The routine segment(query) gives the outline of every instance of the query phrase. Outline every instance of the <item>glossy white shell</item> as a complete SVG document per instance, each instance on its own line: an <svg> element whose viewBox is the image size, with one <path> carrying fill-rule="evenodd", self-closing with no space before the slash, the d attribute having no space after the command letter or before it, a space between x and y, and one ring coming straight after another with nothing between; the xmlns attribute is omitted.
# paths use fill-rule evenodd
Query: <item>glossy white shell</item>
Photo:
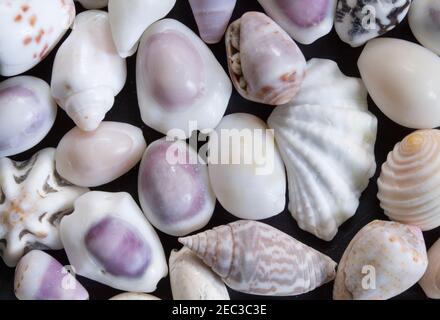
<svg viewBox="0 0 440 320"><path fill-rule="evenodd" d="M167 266L161 242L153 228L148 222L132 197L127 193L89 192L75 201L75 209L72 214L62 219L60 226L61 237L69 260L78 274L120 290L139 292L151 292L155 291L158 281L167 275Z"/></svg>
<svg viewBox="0 0 440 320"><path fill-rule="evenodd" d="M439 55L440 53L440 39L439 35L440 25L440 2L435 0L413 0L408 16L410 27L414 35L421 44L435 53Z"/></svg>
<svg viewBox="0 0 440 320"><path fill-rule="evenodd" d="M0 157L9 156L14 155L27 150L38 144L47 134L54 124L57 112L57 106L51 95L49 86L46 82L37 78L28 76L21 76L19 77L11 78L0 83Z"/></svg>
<svg viewBox="0 0 440 320"><path fill-rule="evenodd" d="M440 299L440 238L434 244L428 251L428 267L424 275L419 283L422 288L427 296L432 299Z"/></svg>
<svg viewBox="0 0 440 320"><path fill-rule="evenodd" d="M430 51L421 46L411 42L398 39L384 38L372 40L367 44L358 61L358 67L369 93L380 110L392 120L403 126L419 129L426 129L440 126L440 78L436 75L440 74L440 58Z"/></svg>
<svg viewBox="0 0 440 320"><path fill-rule="evenodd" d="M253 115L241 113L226 116L210 136L209 145L208 144L210 156L208 167L212 188L222 206L229 212L235 216L244 219L258 220L268 218L278 214L284 210L285 206L286 180L285 169L274 139L273 132L269 130L264 122Z"/></svg>
<svg viewBox="0 0 440 320"><path fill-rule="evenodd" d="M131 292L125 292L127 293L122 293L115 296L109 299L110 300L162 300L150 294L139 293Z"/></svg>
<svg viewBox="0 0 440 320"><path fill-rule="evenodd" d="M125 61L117 53L112 38L107 13L103 11L89 10L78 15L75 20L73 31L61 46L56 55L53 68L51 86L53 96L57 102L67 113L77 126L86 131L91 131L96 129L104 118L106 113L111 109L114 103L114 98L122 89L125 83L127 74Z"/></svg>
<svg viewBox="0 0 440 320"><path fill-rule="evenodd" d="M232 85L227 75L213 54L204 42L186 26L175 20L165 19L155 23L147 29L142 38L138 53L136 70L137 92L142 119L150 127L164 134L182 139L188 138L193 130L210 130L216 127L225 113L232 91Z"/></svg>
<svg viewBox="0 0 440 320"><path fill-rule="evenodd" d="M299 95L289 104L277 107L268 120L269 127L275 130L275 137L287 169L289 188L289 210L301 228L327 241L332 240L341 224L354 215L358 207L361 193L367 186L376 169L374 147L377 131L377 119L368 111L366 90L360 79L346 77L339 69L336 63L330 60L312 59L308 65L307 74Z"/></svg>
<svg viewBox="0 0 440 320"><path fill-rule="evenodd" d="M108 4L109 0L75 0L79 2L80 2L83 7L87 9L100 9L106 7Z"/></svg>
<svg viewBox="0 0 440 320"><path fill-rule="evenodd" d="M45 58L61 39L72 23L75 17L75 8L73 0L58 1L26 0L0 0L0 75L7 76L12 76L20 74L32 68Z"/></svg>

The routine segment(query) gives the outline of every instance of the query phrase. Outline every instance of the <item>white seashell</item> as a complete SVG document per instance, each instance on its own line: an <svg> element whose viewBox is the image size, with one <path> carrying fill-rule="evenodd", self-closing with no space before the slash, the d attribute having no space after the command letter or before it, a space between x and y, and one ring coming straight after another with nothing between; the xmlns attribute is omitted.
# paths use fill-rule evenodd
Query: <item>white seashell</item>
<svg viewBox="0 0 440 320"><path fill-rule="evenodd" d="M225 116L220 124L210 136L208 147L209 151L209 162L208 167L211 184L215 194L223 207L233 215L242 219L260 220L268 218L278 214L284 210L285 206L286 180L285 169L274 139L273 132L269 130L264 122L253 115L241 113Z"/></svg>
<svg viewBox="0 0 440 320"><path fill-rule="evenodd" d="M275 130L275 137L287 169L289 188L289 210L301 228L329 242L336 234L340 225L356 213L361 193L367 186L376 169L374 147L377 131L377 119L368 111L366 90L360 79L346 77L339 69L336 63L330 60L312 59L308 65L307 73L300 93L290 104L277 107L268 120L269 127Z"/></svg>
<svg viewBox="0 0 440 320"><path fill-rule="evenodd" d="M5 76L12 76L20 74L31 69L44 59L52 50L61 39L72 23L75 17L75 8L73 0L55 1L27 0L0 0L0 75Z"/></svg>
<svg viewBox="0 0 440 320"><path fill-rule="evenodd" d="M49 148L36 153L30 160L23 162L16 162L6 158L0 158L0 254L7 265L11 267L16 265L18 261L24 254L26 250L44 248L59 249L63 247L59 237L58 226L61 217L72 212L74 200L88 190L74 186L62 179L55 170L55 149Z"/></svg>
<svg viewBox="0 0 440 320"><path fill-rule="evenodd" d="M229 72L233 83L238 92L245 98L252 101L273 105L286 103L292 100L299 90L305 73L306 63L304 56L296 44L283 29L263 13L255 12L247 12L242 17L231 24L226 33L226 44Z"/></svg>
<svg viewBox="0 0 440 320"><path fill-rule="evenodd" d="M171 288L174 300L230 300L229 294L225 285L219 276L216 274L207 266L189 249L185 247L178 251L172 250L169 261Z"/></svg>
<svg viewBox="0 0 440 320"><path fill-rule="evenodd" d="M177 0L129 0L109 0L108 8L112 33L115 44L120 56L124 58L133 55L136 51L139 40L146 29L153 23L163 18L171 11Z"/></svg>
<svg viewBox="0 0 440 320"><path fill-rule="evenodd" d="M419 283L422 288L427 296L432 299L440 299L440 238L434 244L428 251L428 267L424 275Z"/></svg>
<svg viewBox="0 0 440 320"><path fill-rule="evenodd" d="M379 190L378 197L380 201L381 207L385 210L385 214L393 220L403 223L417 226L424 231L430 230L440 226L440 130L423 130L414 132L408 136L401 142L396 145L393 151L389 153L387 160L382 167L382 171L378 181L378 186Z"/></svg>
<svg viewBox="0 0 440 320"><path fill-rule="evenodd" d="M219 42L225 33L237 1L238 0L189 0L192 10L196 20L201 38L207 43L213 44Z"/></svg>
<svg viewBox="0 0 440 320"><path fill-rule="evenodd" d="M110 300L162 300L150 294L139 293L131 292L127 292L125 293L119 294L109 299Z"/></svg>
<svg viewBox="0 0 440 320"><path fill-rule="evenodd" d="M335 28L341 40L349 44L353 47L361 46L371 39L378 37L395 28L406 16L410 7L412 0L338 0L336 11Z"/></svg>
<svg viewBox="0 0 440 320"><path fill-rule="evenodd" d="M439 55L440 53L440 38L438 35L440 28L440 2L435 0L434 1L420 0L413 0L408 16L410 27L414 35L421 44L435 53Z"/></svg>
<svg viewBox="0 0 440 320"><path fill-rule="evenodd" d="M42 251L34 250L22 257L17 266L15 271L14 290L16 297L20 300L87 300L89 297L87 290L80 284L72 274L56 260Z"/></svg>
<svg viewBox="0 0 440 320"><path fill-rule="evenodd" d="M269 16L273 18L281 27L289 33L294 40L303 44L310 44L329 33L333 27L336 4L336 0L258 0L261 5Z"/></svg>
<svg viewBox="0 0 440 320"><path fill-rule="evenodd" d="M157 228L163 232L175 236L182 236L203 228L209 221L214 211L216 199L210 185L207 167L194 149L182 141L171 142L164 138L150 144L144 155L139 169L138 192L142 209L148 220Z"/></svg>
<svg viewBox="0 0 440 320"><path fill-rule="evenodd" d="M111 35L107 12L91 10L81 13L76 17L73 31L59 49L56 55L53 68L51 87L54 98L73 120L77 126L86 131L91 131L96 129L104 118L106 113L111 109L114 103L114 98L122 89L125 83L127 73L125 59L120 58L115 49Z"/></svg>
<svg viewBox="0 0 440 320"><path fill-rule="evenodd" d="M369 93L376 104L387 117L401 125L412 128L421 129L427 129L440 126L440 78L436 75L440 74L440 58L430 51L414 43L398 39L383 38L372 40L367 44L358 61L358 67Z"/></svg>
<svg viewBox="0 0 440 320"><path fill-rule="evenodd" d="M89 192L75 201L74 212L62 219L60 226L61 238L70 262L78 274L117 289L136 292L153 292L156 288L158 281L167 275L167 265L161 243L153 228L148 222L132 197L127 193Z"/></svg>
<svg viewBox="0 0 440 320"><path fill-rule="evenodd" d="M423 275L427 267L428 262L423 235L419 228L398 223L376 220L367 225L359 231L349 244L340 262L334 285L333 298L337 300L385 300L399 295L414 285Z"/></svg>
<svg viewBox="0 0 440 320"><path fill-rule="evenodd" d="M87 9L100 9L105 8L108 4L109 0L75 0L79 2L80 2L83 7Z"/></svg>
<svg viewBox="0 0 440 320"><path fill-rule="evenodd" d="M227 75L206 44L186 26L175 20L165 19L155 23L147 29L142 38L137 58L136 76L138 100L142 118L147 125L160 132L181 139L189 137L194 130L211 130L216 127L221 120L226 110L232 91L232 86Z"/></svg>
<svg viewBox="0 0 440 320"><path fill-rule="evenodd" d="M95 187L108 183L120 177L132 169L141 159L146 147L146 143L142 131L138 128L129 124L114 122L102 122L96 131L89 132L85 132L76 127L67 133L62 139L57 147L56 158L56 167L61 176L67 180L80 186Z"/></svg>
<svg viewBox="0 0 440 320"><path fill-rule="evenodd" d="M231 289L249 294L279 296L297 295L308 292L334 279L336 263L329 257L307 246L284 233L268 225L259 222L242 220L201 233L194 236L178 239L181 243L193 251L209 266L216 272Z"/></svg>
<svg viewBox="0 0 440 320"><path fill-rule="evenodd" d="M15 155L31 148L38 144L47 134L54 124L57 112L57 106L51 95L49 86L45 81L29 76L21 76L19 77L11 78L0 83L0 157Z"/></svg>

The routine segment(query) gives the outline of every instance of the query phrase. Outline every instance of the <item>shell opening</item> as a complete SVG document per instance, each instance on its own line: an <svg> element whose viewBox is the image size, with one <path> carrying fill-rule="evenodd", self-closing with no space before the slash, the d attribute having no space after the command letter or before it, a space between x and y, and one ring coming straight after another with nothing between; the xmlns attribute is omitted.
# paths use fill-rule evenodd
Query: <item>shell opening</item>
<svg viewBox="0 0 440 320"><path fill-rule="evenodd" d="M241 63L240 52L240 30L241 30L240 26L241 22L239 20L232 23L229 28L228 33L228 49L230 52L229 56L231 61L230 65L232 73L236 77L236 81L239 85L242 90L247 91L247 86L248 88L247 82L243 74Z"/></svg>

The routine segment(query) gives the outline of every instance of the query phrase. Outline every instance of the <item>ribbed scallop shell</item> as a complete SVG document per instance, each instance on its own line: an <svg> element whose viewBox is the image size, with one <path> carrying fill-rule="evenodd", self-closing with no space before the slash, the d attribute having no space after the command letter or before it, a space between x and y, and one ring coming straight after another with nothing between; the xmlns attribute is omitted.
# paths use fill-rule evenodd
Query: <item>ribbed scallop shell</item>
<svg viewBox="0 0 440 320"><path fill-rule="evenodd" d="M378 181L379 192L378 197L381 203L381 207L385 210L385 214L393 220L408 224L419 226L424 231L433 229L440 226L440 130L421 130L413 133L408 136L401 142L396 145L393 151L389 153L387 160L382 167L382 171Z"/></svg>
<svg viewBox="0 0 440 320"><path fill-rule="evenodd" d="M432 299L440 299L440 238L434 244L428 251L428 267L424 275L419 283L422 288L428 297Z"/></svg>
<svg viewBox="0 0 440 320"><path fill-rule="evenodd" d="M290 104L277 107L268 120L269 126L275 130L275 137L287 169L289 185L289 209L301 228L327 241L333 239L340 225L356 213L361 193L367 186L376 169L374 150L377 128L377 120L367 109L366 91L360 79L350 78L343 75L335 62L328 60L314 59L309 62L306 77L299 95Z"/></svg>
<svg viewBox="0 0 440 320"><path fill-rule="evenodd" d="M178 239L179 241L194 252L221 277L226 284L232 289L249 294L279 296L298 295L312 290L334 279L336 263L329 257L305 245L284 233L264 223L253 221L242 220L221 226L193 236Z"/></svg>

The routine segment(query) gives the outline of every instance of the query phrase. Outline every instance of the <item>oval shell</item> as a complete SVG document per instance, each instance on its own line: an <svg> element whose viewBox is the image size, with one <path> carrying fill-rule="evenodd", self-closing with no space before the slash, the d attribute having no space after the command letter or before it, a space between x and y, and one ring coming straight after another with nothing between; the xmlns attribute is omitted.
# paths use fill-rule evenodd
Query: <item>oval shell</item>
<svg viewBox="0 0 440 320"><path fill-rule="evenodd" d="M410 27L412 32L419 42L425 47L431 50L438 55L440 54L440 38L437 36L440 29L440 2L435 0L431 1L423 0L413 0L410 9L408 17Z"/></svg>
<svg viewBox="0 0 440 320"><path fill-rule="evenodd" d="M427 270L422 278L419 283L422 288L427 296L432 299L440 299L440 240L437 240L432 247L428 250L428 261L429 261Z"/></svg>

